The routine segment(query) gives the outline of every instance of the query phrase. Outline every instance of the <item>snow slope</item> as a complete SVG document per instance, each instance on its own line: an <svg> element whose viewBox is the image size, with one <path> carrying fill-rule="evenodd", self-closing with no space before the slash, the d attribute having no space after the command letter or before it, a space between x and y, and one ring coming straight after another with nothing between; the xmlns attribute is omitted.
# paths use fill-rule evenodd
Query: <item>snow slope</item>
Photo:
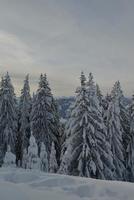
<svg viewBox="0 0 134 200"><path fill-rule="evenodd" d="M134 200L134 184L130 183L117 182L105 181L90 179L77 177L65 176L61 175L47 174L37 171L26 171L22 169L16 169L0 168L0 200Z"/></svg>

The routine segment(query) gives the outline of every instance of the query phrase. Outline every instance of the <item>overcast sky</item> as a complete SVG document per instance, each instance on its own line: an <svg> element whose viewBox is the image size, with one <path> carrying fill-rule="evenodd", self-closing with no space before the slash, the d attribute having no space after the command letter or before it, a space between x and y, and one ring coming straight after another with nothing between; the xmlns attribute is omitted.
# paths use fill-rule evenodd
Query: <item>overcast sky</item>
<svg viewBox="0 0 134 200"><path fill-rule="evenodd" d="M32 91L37 88L38 78L40 73L47 73L53 92L56 96L73 95L76 87L79 83L79 76L82 69L87 76L90 71L94 74L95 80L100 86L104 93L110 89L115 81L119 79L121 83L126 95L129 96L134 92L134 0L7 0L0 0L0 75L7 71L11 74L17 95L21 88L24 77L27 73L30 73L31 79L31 87Z"/></svg>

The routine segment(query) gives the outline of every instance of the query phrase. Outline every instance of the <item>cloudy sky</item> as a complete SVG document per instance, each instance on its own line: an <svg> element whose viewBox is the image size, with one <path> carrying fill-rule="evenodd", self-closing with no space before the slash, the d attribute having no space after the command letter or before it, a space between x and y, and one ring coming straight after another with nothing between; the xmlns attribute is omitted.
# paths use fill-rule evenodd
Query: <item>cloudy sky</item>
<svg viewBox="0 0 134 200"><path fill-rule="evenodd" d="M94 74L96 80L99 84L104 93L106 93L116 80L120 80L126 95L129 96L134 92L134 0L0 0L0 75L4 74L7 70L12 76L13 82L15 86L16 92L18 95L23 82L24 76L28 73L30 73L31 79L31 87L32 91L36 89L40 72L47 73L53 92L56 96L73 95L76 87L79 83L79 75L82 69L87 76L90 71Z"/></svg>

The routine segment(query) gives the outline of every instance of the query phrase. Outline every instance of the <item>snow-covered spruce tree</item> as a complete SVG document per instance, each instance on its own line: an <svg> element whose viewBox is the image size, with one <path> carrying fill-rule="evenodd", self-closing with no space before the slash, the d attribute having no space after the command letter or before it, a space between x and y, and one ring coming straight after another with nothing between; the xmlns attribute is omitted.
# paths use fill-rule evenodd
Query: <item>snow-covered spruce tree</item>
<svg viewBox="0 0 134 200"><path fill-rule="evenodd" d="M0 148L0 167L2 167L4 154L1 146Z"/></svg>
<svg viewBox="0 0 134 200"><path fill-rule="evenodd" d="M0 145L3 153L5 153L7 149L7 147L9 144L12 150L14 154L15 151L15 146L17 130L17 113L16 98L14 92L14 88L13 88L9 74L7 73L2 79L0 90Z"/></svg>
<svg viewBox="0 0 134 200"><path fill-rule="evenodd" d="M96 93L99 103L100 106L102 106L103 97L102 93L98 84L96 84Z"/></svg>
<svg viewBox="0 0 134 200"><path fill-rule="evenodd" d="M128 179L126 180L134 182L134 94L132 97L132 102L130 108L130 138L127 149L127 157L126 164Z"/></svg>
<svg viewBox="0 0 134 200"><path fill-rule="evenodd" d="M105 97L106 98L103 98L102 102L102 106L103 110L102 108L102 114L105 125L107 126L107 115L109 104L111 101L111 95L110 95L107 93Z"/></svg>
<svg viewBox="0 0 134 200"><path fill-rule="evenodd" d="M3 149L2 140L2 135L0 135L0 167L1 167L3 163L4 153L5 153ZM3 77L1 77L0 88L0 93L1 91L1 90L3 86L4 82ZM1 100L0 98L0 103L1 101ZM1 94L0 96L1 97Z"/></svg>
<svg viewBox="0 0 134 200"><path fill-rule="evenodd" d="M26 149L23 150L22 161L22 168L27 169L28 161L28 154Z"/></svg>
<svg viewBox="0 0 134 200"><path fill-rule="evenodd" d="M64 133L62 133L61 144L61 152L60 161L62 161L63 156L67 149L68 145L68 143L66 142L68 138L69 138L71 134L71 130L72 128L70 124L72 123L72 119L71 117L72 113L75 108L75 101L73 100L70 105L67 111L67 120L61 120L61 126L64 122L64 125L63 129ZM79 87L78 87L76 92L76 94L79 89Z"/></svg>
<svg viewBox="0 0 134 200"><path fill-rule="evenodd" d="M113 161L113 157L110 146L109 142L107 139L107 129L104 122L103 111L104 113L103 106L103 101L100 102L102 96L98 85L98 87L95 87L95 85L92 73L89 73L89 75L87 85L87 91L89 100L90 110L91 108L91 113L90 115L92 116L95 136L97 145L98 145L98 151L100 155L103 165L103 172L106 180L107 179L113 179L113 174L114 168Z"/></svg>
<svg viewBox="0 0 134 200"><path fill-rule="evenodd" d="M4 160L3 167L15 167L16 165L16 157L11 151L10 145L7 146L7 151L5 155Z"/></svg>
<svg viewBox="0 0 134 200"><path fill-rule="evenodd" d="M61 154L61 162L60 167L58 171L58 173L68 175L74 175L70 168L72 163L73 159L71 156L73 149L73 145L71 145L69 141L70 137L68 138L67 138L64 144ZM79 175L78 172L77 174Z"/></svg>
<svg viewBox="0 0 134 200"><path fill-rule="evenodd" d="M64 143L66 138L65 131L66 119L61 118L60 123L60 144L61 148Z"/></svg>
<svg viewBox="0 0 134 200"><path fill-rule="evenodd" d="M24 81L24 85L22 91L21 89L21 94L19 104L19 113L18 126L18 130L16 146L16 150L17 162L19 159L22 163L22 158L23 150L28 148L30 135L30 121L31 103L30 89L29 84L29 75L27 75Z"/></svg>
<svg viewBox="0 0 134 200"><path fill-rule="evenodd" d="M40 167L40 160L38 156L38 148L37 144L35 140L35 138L31 133L30 140L30 144L28 148L28 159L27 168L30 169L39 169Z"/></svg>
<svg viewBox="0 0 134 200"><path fill-rule="evenodd" d="M71 128L70 123L71 125L72 121L71 115L73 111L75 108L75 102L74 102L69 106L68 113L68 117L66 122L63 123L65 123L64 126L64 131L62 140L63 142L62 141L61 152L61 161L62 159L62 158L67 148L68 144L66 142L69 137L70 137L71 133ZM62 122L61 123L62 125Z"/></svg>
<svg viewBox="0 0 134 200"><path fill-rule="evenodd" d="M32 127L33 134L35 137L40 151L41 143L42 141L45 145L48 155L48 160L50 156L51 146L52 142L54 142L56 147L57 157L58 159L59 157L60 152L59 137L59 127L60 129L59 123L56 106L55 101L51 92L51 90L48 83L46 74L44 75L41 74L40 78L39 87L33 101L31 116L31 129Z"/></svg>
<svg viewBox="0 0 134 200"><path fill-rule="evenodd" d="M82 72L81 77L81 87L78 88L76 92L77 94L75 102L72 108L71 116L66 129L68 137L66 140L66 149L62 159L61 165L59 171L59 173L74 175L104 179L108 177L112 179L112 166L113 168L112 161L111 153L110 151L109 146L106 141L106 131L102 120L100 115L96 109L96 107L93 107L95 101L90 102L89 95L90 92L90 97L94 98L95 92L95 88L96 88L92 79L89 86L91 90L87 92L86 80L84 75ZM111 154L108 155L109 151Z"/></svg>
<svg viewBox="0 0 134 200"><path fill-rule="evenodd" d="M60 162L60 157L61 151L60 138L61 132L60 134L61 129L59 128L61 128L60 117L58 108L59 108L58 104L56 100L57 99L54 99L53 95L52 98L52 108L53 118L52 122L53 120L52 125L53 125L52 130L54 131L52 131L55 136L56 136L56 140L51 141L54 142L56 153L56 158L59 166ZM52 147L52 144L51 145Z"/></svg>
<svg viewBox="0 0 134 200"><path fill-rule="evenodd" d="M125 100L125 96L124 98L123 92L121 88L120 82L118 80L114 85L114 87L111 95L116 96L119 100L120 117L120 121L122 128L123 133L122 131L123 148L125 149L123 149L125 165L125 167L128 159L128 155L127 151L128 145L131 139L130 132L130 116L129 109L125 106L124 102ZM127 181L127 176L128 172L126 170L125 174L125 177L124 177Z"/></svg>
<svg viewBox="0 0 134 200"><path fill-rule="evenodd" d="M51 150L49 162L49 171L52 173L56 173L58 169L58 166L56 156L56 152L54 142L52 142Z"/></svg>
<svg viewBox="0 0 134 200"><path fill-rule="evenodd" d="M48 156L47 153L46 148L43 142L41 144L40 157L40 167L41 171L48 172L49 166L48 160Z"/></svg>
<svg viewBox="0 0 134 200"><path fill-rule="evenodd" d="M121 88L120 82L118 81L117 81L114 86L112 94L113 96L117 96L119 99L120 115L121 124L123 129L123 136L122 134L123 140L123 146L125 151L124 152L125 154L124 155L126 159L126 152L128 144L130 140L130 120L129 109L126 108L124 104L125 96L124 98L123 92Z"/></svg>
<svg viewBox="0 0 134 200"><path fill-rule="evenodd" d="M123 128L121 123L120 110L120 94L118 90L116 83L111 93L112 100L111 101L109 104L109 106L107 114L107 121L108 135L108 139L111 146L111 150L113 154L113 160L115 168L114 176L116 180L124 180L125 176L124 154L123 141Z"/></svg>

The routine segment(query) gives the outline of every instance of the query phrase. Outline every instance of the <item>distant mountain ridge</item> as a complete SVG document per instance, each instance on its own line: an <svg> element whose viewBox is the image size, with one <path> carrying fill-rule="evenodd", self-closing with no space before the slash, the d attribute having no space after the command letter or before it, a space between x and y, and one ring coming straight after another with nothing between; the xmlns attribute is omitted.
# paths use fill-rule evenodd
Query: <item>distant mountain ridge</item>
<svg viewBox="0 0 134 200"><path fill-rule="evenodd" d="M74 96L64 97L66 96L62 96L60 97L56 97L56 100L59 107L59 110L60 118L67 119L68 117L68 110L71 104L75 101L75 97ZM125 97L124 100L124 105L126 106L130 104L131 102L131 98L127 97Z"/></svg>

